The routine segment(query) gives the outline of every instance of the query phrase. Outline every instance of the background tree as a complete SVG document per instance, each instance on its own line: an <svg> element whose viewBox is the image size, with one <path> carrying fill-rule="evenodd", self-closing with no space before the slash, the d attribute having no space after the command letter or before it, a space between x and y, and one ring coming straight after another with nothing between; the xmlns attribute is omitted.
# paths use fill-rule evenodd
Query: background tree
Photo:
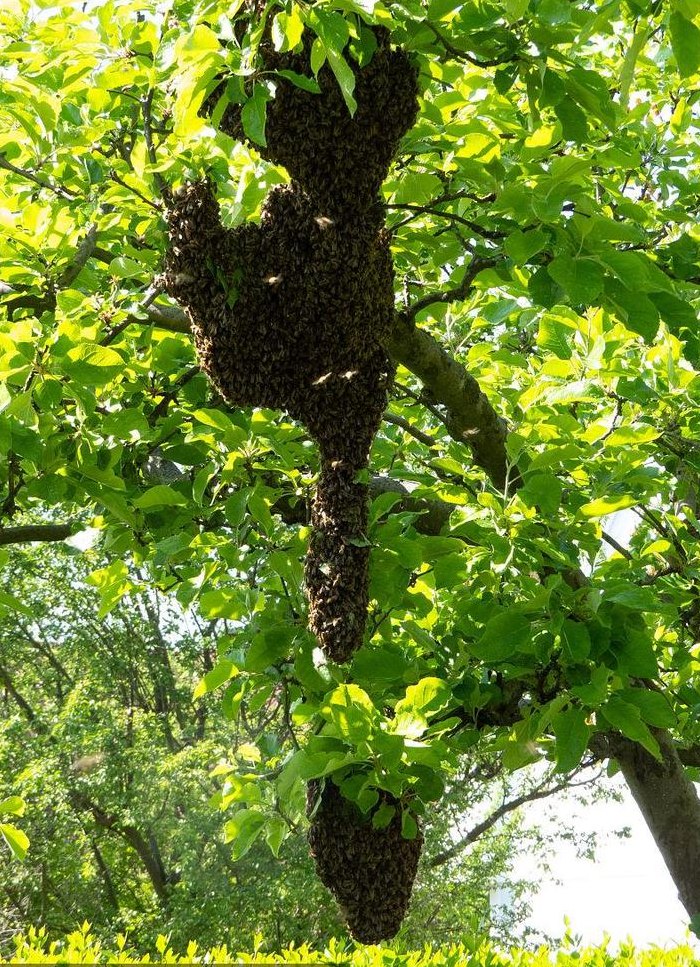
<svg viewBox="0 0 700 967"><path fill-rule="evenodd" d="M244 697L259 709L280 696L292 755L259 736L258 760L232 772L224 791L237 858L262 834L275 845L303 814L306 781L332 775L368 811L382 792L400 800L407 834L473 748L513 769L546 756L566 775L590 752L619 766L640 806L692 918L700 914L700 807L692 781L697 765L698 524L697 149L694 78L700 65L700 32L694 3L611 2L603 6L548 0L463 5L453 1L269 3L252 14L242 4L174 3L166 12L134 3L41 13L18 0L1 11L4 109L0 133L3 326L0 338L3 544L64 538L89 522L113 558L96 576L104 614L144 581L209 619L231 622L202 688L223 687L222 711L234 717ZM366 642L348 666L319 662L308 630L301 561L308 541L308 502L319 461L301 426L273 411L230 409L211 393L194 357L185 316L163 296L164 192L209 175L228 227L256 218L269 187L286 181L285 171L262 161L266 104L281 85L315 83L262 69L257 53L267 23L279 52L313 40L316 71L331 70L351 111L357 66L371 58L371 28L379 26L416 59L420 73L420 112L382 189L396 270L396 315L384 346L400 369L371 457L370 618ZM240 103L244 140L233 141L199 111L222 74L230 75L225 99ZM631 522L629 543L610 536L605 518L625 509ZM20 615L27 604L9 591L1 606Z"/></svg>
<svg viewBox="0 0 700 967"><path fill-rule="evenodd" d="M100 562L97 554L44 546L29 552L14 552L1 584L33 605L0 631L0 778L3 788L23 793L29 804L23 823L31 834L31 851L23 865L6 856L0 861L1 944L29 924L46 926L54 936L66 933L85 920L106 940L124 931L141 950L153 945L162 932L183 950L191 939L207 945L225 943L245 950L259 934L268 948L314 941L321 945L345 931L340 917L314 873L303 830L295 827L278 857L261 841L236 862L222 838L220 777L232 774L224 759L234 753L239 767L253 767L260 754L255 742L284 743L285 722L281 703L266 702L260 709L243 699L238 715L222 721L215 699L205 695L192 700L192 685L212 666L216 629L200 626L145 590L129 595L100 622L98 591L85 580ZM474 762L465 762L432 819L413 912L404 927L403 942L447 941L491 926L490 891L509 873L514 859L523 850L546 857L541 834L523 829L517 805L555 792L562 784L552 775L520 780L516 787L497 761ZM501 937L519 935L531 887L513 880L514 904L497 922Z"/></svg>

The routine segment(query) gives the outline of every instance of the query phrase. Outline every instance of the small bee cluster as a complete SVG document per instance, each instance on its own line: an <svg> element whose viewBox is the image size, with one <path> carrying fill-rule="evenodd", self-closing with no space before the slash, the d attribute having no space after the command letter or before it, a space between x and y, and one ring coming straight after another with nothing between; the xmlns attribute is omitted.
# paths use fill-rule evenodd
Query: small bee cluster
<svg viewBox="0 0 700 967"><path fill-rule="evenodd" d="M223 228L212 186L204 181L189 186L174 200L169 216L170 245L164 272L165 288L188 310L202 367L223 397L233 405L281 408L306 425L320 450L321 472L312 512L313 531L306 561L306 577L311 626L328 658L345 662L363 642L368 599L367 488L356 476L367 467L371 443L378 429L394 373L382 344L391 330L394 312L392 262L379 191L401 136L413 125L417 112L417 71L403 50L390 50L387 31L376 29L377 48L370 62L362 68L355 64L357 112L351 117L337 82L328 65L318 73L321 94L313 94L280 77L275 99L268 105L266 157L287 167L293 183L272 190L264 203L260 225L248 224L230 231ZM265 68L310 72L310 44L307 40L298 53L277 53L266 39L260 47ZM239 107L231 105L224 114L221 128L241 137Z"/></svg>
<svg viewBox="0 0 700 967"><path fill-rule="evenodd" d="M417 113L417 70L404 50L390 48L388 31L376 27L373 32L377 47L370 62L362 68L354 66L356 111L351 117L335 76L327 64L317 75L320 93L304 91L282 76L277 76L275 98L267 105L266 146L258 149L266 159L282 165L330 214L344 211L352 218L352 212L374 203L402 137L414 124ZM268 40L261 43L261 56L267 71L288 71L309 76L311 41L307 31L299 52L277 53ZM220 128L237 140L243 137L240 105L232 104L225 109ZM208 106L213 107L222 91L219 87L210 97Z"/></svg>
<svg viewBox="0 0 700 967"><path fill-rule="evenodd" d="M388 826L382 829L374 829L370 817L364 816L355 805L343 797L338 787L329 779L322 785L317 779L309 783L307 794L307 810L311 816L309 841L318 876L335 896L354 938L363 943L375 943L395 936L400 927L408 907L422 847L421 833L411 840L403 838L401 830L401 813L398 807ZM386 794L385 804L396 805L396 801Z"/></svg>

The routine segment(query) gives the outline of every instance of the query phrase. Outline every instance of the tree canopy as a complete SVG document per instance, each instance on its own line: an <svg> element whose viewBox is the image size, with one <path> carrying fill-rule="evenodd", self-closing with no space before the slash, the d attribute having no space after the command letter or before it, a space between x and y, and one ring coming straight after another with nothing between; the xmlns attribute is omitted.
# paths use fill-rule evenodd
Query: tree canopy
<svg viewBox="0 0 700 967"><path fill-rule="evenodd" d="M221 793L235 858L264 837L275 852L306 810L306 782L327 778L382 829L398 816L409 841L466 756L494 754L511 770L544 758L566 775L588 754L620 766L664 854L690 917L700 923L700 807L692 782L700 761L698 646L700 619L697 494L700 454L698 156L696 89L700 57L700 8L696 2L547 0L384 2L376 0L39 3L11 0L0 11L0 223L0 545L62 540L85 529L108 557L91 577L101 596L101 618L143 587L157 589L217 628L217 660L195 688L195 697L218 690L222 717L232 722L271 702L285 726L283 741L263 732L245 762L233 760ZM367 468L356 475L372 496L367 528L354 542L369 555L368 621L362 645L347 663L324 660L309 629L304 566L320 464L305 425L278 410L227 405L200 369L190 333L192 320L168 294L173 201L206 180L226 230L255 225L271 189L290 183L290 171L268 160L267 125L279 97L340 95L350 118L362 115L362 82L382 46L406 53L418 76L418 119L402 139L380 193L394 268L395 305L380 347L398 369ZM0 594L5 621L31 612L32 602L9 589ZM235 278L210 275L236 309ZM308 56L308 73L283 66Z"/></svg>

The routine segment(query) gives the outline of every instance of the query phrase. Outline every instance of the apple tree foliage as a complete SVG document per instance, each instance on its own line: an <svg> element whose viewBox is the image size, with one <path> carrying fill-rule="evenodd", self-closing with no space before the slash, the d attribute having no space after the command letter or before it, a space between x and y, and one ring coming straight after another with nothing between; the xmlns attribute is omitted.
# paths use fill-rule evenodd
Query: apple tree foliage
<svg viewBox="0 0 700 967"><path fill-rule="evenodd" d="M641 749L650 761L700 764L698 719L700 391L697 307L700 270L698 107L700 4L695 0L471 0L318 0L271 0L253 17L242 0L62 2L5 0L0 21L0 545L62 538L92 527L111 562L93 575L105 614L143 581L219 627L218 661L196 687L196 695L218 691L226 720L272 706L284 728L259 736L255 757L225 774L221 802L235 858L263 837L275 853L304 812L305 782L312 777L340 776L344 793L369 811L383 789L400 799L407 836L470 751L497 756L512 770L546 757L566 774L591 750L605 760ZM168 190L208 175L229 228L258 217L265 194L289 176L261 160L267 106L280 79L260 66L258 47L266 29L279 51L313 38L316 70L327 60L353 112L353 64L371 59L375 24L414 56L420 71L420 112L382 189L396 272L396 326L387 346L400 368L371 460L371 600L367 640L348 666L322 663L306 625L303 564L318 456L302 429L277 411L228 409L199 371L185 315L161 290ZM246 141L235 142L199 113L203 100L222 76L228 78L225 100L239 101ZM6 591L0 601L4 621L27 604ZM313 76L293 81L313 91Z"/></svg>

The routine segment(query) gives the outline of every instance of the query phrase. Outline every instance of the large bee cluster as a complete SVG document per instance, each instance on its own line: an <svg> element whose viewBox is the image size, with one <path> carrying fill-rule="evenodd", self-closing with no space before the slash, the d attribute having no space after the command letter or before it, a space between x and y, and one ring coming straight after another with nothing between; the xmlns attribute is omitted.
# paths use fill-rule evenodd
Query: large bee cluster
<svg viewBox="0 0 700 967"><path fill-rule="evenodd" d="M400 927L408 907L422 847L422 835L410 840L402 838L399 808L385 829L374 829L369 817L364 816L354 804L345 799L332 781L326 780L322 790L319 781L309 782L306 807L312 817L309 832L309 843L319 878L334 894L354 938L363 943L375 943L393 937ZM387 796L387 803L395 805L395 801Z"/></svg>
<svg viewBox="0 0 700 967"><path fill-rule="evenodd" d="M260 225L248 224L231 231L223 229L211 185L204 181L190 186L175 199L169 216L170 245L164 275L167 291L185 306L190 316L201 365L223 397L233 405L281 408L306 425L320 449L321 471L312 513L313 532L305 565L311 627L328 658L345 662L362 643L368 602L367 488L355 478L364 469L385 405L394 370L382 345L393 322L393 266L378 192L401 136L412 126L417 113L417 72L404 52L390 50L386 31L377 30L378 49L366 67L354 66L358 109L351 118L335 77L327 66L319 72L320 94L312 94L281 78L268 112L266 157L286 166L293 184L273 189L264 203ZM261 51L266 68L310 73L308 41L298 53L277 54L265 40ZM221 127L240 137L240 112L235 105L225 113Z"/></svg>

